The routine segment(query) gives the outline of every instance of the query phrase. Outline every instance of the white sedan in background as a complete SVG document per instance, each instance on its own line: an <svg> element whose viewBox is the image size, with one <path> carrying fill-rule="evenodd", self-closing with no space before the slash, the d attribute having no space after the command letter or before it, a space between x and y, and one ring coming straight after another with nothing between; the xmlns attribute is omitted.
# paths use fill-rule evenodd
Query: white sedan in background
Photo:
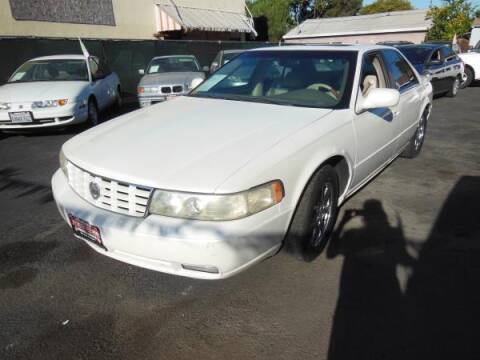
<svg viewBox="0 0 480 360"><path fill-rule="evenodd" d="M469 52L467 53L458 53L458 55L464 64L464 72L461 85L459 87L464 88L469 87L472 82L476 80L480 80L480 53L474 52Z"/></svg>
<svg viewBox="0 0 480 360"><path fill-rule="evenodd" d="M92 56L86 57L82 55L56 55L36 58L28 61L19 67L10 78L7 83L0 87L0 130L21 130L52 127L62 127L87 121L93 126L99 122L99 112L113 105L121 103L120 84L118 76L103 65L98 58Z"/></svg>
<svg viewBox="0 0 480 360"><path fill-rule="evenodd" d="M157 271L204 279L227 278L276 253L283 245L303 260L311 261L321 252L333 229L339 206L399 155L412 158L421 152L432 102L432 87L429 81L417 73L397 49L378 46L289 46L248 51L229 62L187 96L133 112L78 135L64 144L60 156L61 167L54 175L52 181L53 194L61 214L76 236L102 254L121 261Z"/></svg>

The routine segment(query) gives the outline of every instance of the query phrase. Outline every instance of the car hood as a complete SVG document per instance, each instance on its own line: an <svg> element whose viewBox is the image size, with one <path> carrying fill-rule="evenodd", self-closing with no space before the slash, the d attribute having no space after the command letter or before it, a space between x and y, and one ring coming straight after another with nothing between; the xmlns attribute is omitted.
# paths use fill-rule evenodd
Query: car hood
<svg viewBox="0 0 480 360"><path fill-rule="evenodd" d="M331 112L333 110L283 106L257 103L187 97L181 97L130 113L89 130L69 140L63 147L66 157L76 165L94 174L120 181L156 188L197 192L213 193L228 177L267 150L306 126Z"/></svg>
<svg viewBox="0 0 480 360"><path fill-rule="evenodd" d="M85 81L39 81L41 82L8 83L0 87L0 102L18 103L25 102L30 102L44 100L67 99L76 98L89 83Z"/></svg>
<svg viewBox="0 0 480 360"><path fill-rule="evenodd" d="M196 78L205 78L204 73L200 72L171 72L167 73L163 73L151 74L144 75L140 81L139 86L154 85L176 85L174 84L182 85Z"/></svg>

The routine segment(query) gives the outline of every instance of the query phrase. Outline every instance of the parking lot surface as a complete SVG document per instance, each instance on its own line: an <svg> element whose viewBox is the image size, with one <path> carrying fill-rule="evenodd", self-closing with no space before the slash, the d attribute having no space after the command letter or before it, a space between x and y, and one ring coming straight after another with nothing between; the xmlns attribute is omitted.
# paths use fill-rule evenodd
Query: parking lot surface
<svg viewBox="0 0 480 360"><path fill-rule="evenodd" d="M398 159L342 207L334 237L324 253L312 263L301 263L283 251L240 275L223 281L203 281L166 275L124 264L99 255L74 237L58 213L50 192L50 178L58 166L58 153L61 146L76 131L5 135L0 135L0 359L341 359L480 359L478 327L480 319L480 220L480 86L461 91L457 98L436 98L422 154L415 160Z"/></svg>

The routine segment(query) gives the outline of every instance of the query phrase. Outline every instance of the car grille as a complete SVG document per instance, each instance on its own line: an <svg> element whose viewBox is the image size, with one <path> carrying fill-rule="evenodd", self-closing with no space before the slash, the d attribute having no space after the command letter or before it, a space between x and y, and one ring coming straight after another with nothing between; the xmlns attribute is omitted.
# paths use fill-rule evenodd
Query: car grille
<svg viewBox="0 0 480 360"><path fill-rule="evenodd" d="M182 92L183 90L183 86L179 85L174 85L172 86L162 86L161 89L161 93L166 94L177 93L177 94Z"/></svg>
<svg viewBox="0 0 480 360"><path fill-rule="evenodd" d="M85 200L95 206L114 212L137 217L144 217L147 213L149 200L152 193L152 189L146 187L129 184L98 176L90 173L81 169L70 162L67 162L67 169L69 184L76 193ZM95 200L91 190L92 184L97 184L99 192L98 196Z"/></svg>

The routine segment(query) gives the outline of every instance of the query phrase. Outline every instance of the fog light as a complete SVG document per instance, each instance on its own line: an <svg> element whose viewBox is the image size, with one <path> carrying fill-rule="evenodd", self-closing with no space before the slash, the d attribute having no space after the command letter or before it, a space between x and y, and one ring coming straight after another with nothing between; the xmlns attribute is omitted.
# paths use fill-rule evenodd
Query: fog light
<svg viewBox="0 0 480 360"><path fill-rule="evenodd" d="M182 268L186 270L196 271L208 273L217 274L219 273L219 269L213 266L193 265L186 264L182 264Z"/></svg>

